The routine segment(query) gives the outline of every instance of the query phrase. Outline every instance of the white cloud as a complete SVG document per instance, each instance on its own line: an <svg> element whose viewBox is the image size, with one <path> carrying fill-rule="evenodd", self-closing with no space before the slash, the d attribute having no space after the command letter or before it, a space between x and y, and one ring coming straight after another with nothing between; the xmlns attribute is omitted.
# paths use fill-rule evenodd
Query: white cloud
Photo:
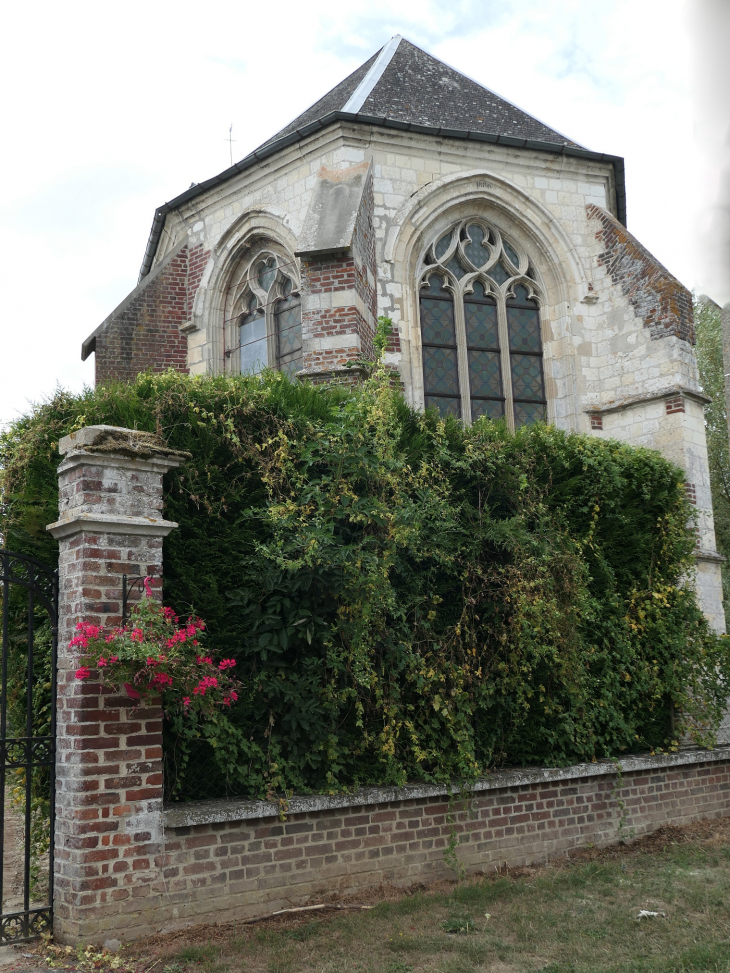
<svg viewBox="0 0 730 973"><path fill-rule="evenodd" d="M382 0L364 6L351 0L306 10L298 0L256 5L224 0L210 0L203 6L190 0L129 0L122 5L45 0L33 5L16 4L4 11L5 51L0 66L3 194L0 200L0 265L4 270L0 324L0 424L59 384L76 389L93 380L93 360L80 363L80 344L135 284L155 206L228 166L227 128L234 123L235 155L241 158L329 90L397 31L588 147L626 156L629 228L685 283L693 285L697 272L691 244L693 211L684 194L692 168L688 29L683 0L607 0L602 4L571 0L404 0L396 8Z"/></svg>

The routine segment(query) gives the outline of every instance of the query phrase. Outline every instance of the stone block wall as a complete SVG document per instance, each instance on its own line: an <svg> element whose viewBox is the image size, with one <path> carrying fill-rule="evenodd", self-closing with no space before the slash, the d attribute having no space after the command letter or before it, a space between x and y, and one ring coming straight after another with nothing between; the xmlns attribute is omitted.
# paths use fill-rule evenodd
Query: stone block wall
<svg viewBox="0 0 730 973"><path fill-rule="evenodd" d="M621 780L610 762L553 770L509 771L480 781L469 800L449 799L439 788L371 789L339 798L316 797L293 799L284 820L279 820L276 805L230 801L203 802L169 807L164 813L165 839L164 876L166 921L158 918L156 928L170 929L197 922L261 915L279 909L356 894L386 882L401 886L457 877L444 855L454 835L458 843L456 855L469 874L489 873L507 863L512 866L548 860L590 843L601 846L650 832L664 824L680 825L704 817L718 817L730 812L730 748L715 753L697 752L657 758L623 759Z"/></svg>

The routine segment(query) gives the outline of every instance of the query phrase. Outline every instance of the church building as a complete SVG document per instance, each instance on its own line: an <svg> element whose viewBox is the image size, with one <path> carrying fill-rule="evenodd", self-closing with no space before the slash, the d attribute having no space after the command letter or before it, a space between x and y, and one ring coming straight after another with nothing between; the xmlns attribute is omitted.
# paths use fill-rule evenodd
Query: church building
<svg viewBox="0 0 730 973"><path fill-rule="evenodd" d="M698 510L698 594L715 629L724 631L719 557L716 552L701 390L694 354L692 295L627 230L623 159L586 149L397 35L359 68L258 149L222 173L192 187L156 210L138 285L82 345L82 359L95 352L96 382L133 379L140 371L174 369L192 374L240 374L271 367L314 382L352 380L356 373L346 363L370 355L378 315L391 317L394 327L386 357L414 408L432 407L468 422L480 416L504 417L511 428L544 419L564 429L657 449L686 471L687 494Z"/></svg>

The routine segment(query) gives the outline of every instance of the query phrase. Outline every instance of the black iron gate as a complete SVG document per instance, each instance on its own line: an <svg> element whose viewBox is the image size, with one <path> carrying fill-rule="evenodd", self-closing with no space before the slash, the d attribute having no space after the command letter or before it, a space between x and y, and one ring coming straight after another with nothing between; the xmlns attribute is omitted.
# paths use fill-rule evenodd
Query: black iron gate
<svg viewBox="0 0 730 973"><path fill-rule="evenodd" d="M58 571L33 558L0 549L0 604L2 612L2 633L0 730L0 944L33 939L52 928L56 670L58 610Z"/></svg>

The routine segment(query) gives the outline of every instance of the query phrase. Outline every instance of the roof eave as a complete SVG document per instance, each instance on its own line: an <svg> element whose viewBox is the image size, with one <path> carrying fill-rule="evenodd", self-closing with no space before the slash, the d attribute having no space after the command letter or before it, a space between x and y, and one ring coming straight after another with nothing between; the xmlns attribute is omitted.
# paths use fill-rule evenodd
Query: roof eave
<svg viewBox="0 0 730 973"><path fill-rule="evenodd" d="M259 148L234 165L205 181L190 188L156 210L139 277L140 281L150 272L165 223L167 214L282 150L318 131L342 121L373 126L378 126L447 138L485 142L573 157L611 164L614 170L617 217L622 224L626 224L625 165L622 157L596 152L564 144L483 133L428 126L349 112L335 111Z"/></svg>

